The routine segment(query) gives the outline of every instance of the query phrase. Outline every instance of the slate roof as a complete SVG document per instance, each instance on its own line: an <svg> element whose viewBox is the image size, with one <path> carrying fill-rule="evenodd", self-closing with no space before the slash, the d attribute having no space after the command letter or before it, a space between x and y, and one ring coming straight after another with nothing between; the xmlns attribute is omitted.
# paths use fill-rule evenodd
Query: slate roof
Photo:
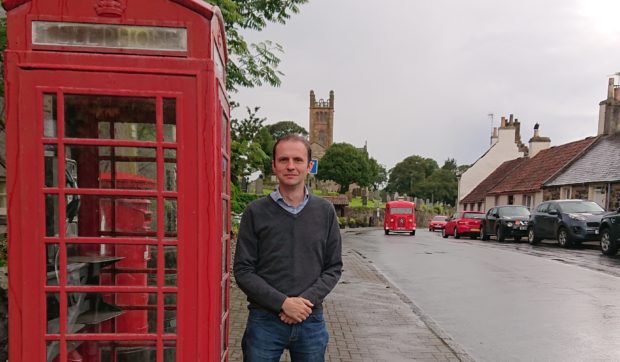
<svg viewBox="0 0 620 362"><path fill-rule="evenodd" d="M541 189L543 183L580 155L593 143L599 138L596 137L590 137L585 139L549 148L541 151L532 158L523 162L507 177L489 191L489 194L516 193L537 191Z"/></svg>
<svg viewBox="0 0 620 362"><path fill-rule="evenodd" d="M603 136L587 150L585 154L566 167L549 181L544 184L544 186L554 186L600 182L609 182L620 181L620 133L612 136Z"/></svg>
<svg viewBox="0 0 620 362"><path fill-rule="evenodd" d="M502 181L513 171L518 168L521 164L527 160L527 158L522 157L507 161L506 161L497 168L486 178L475 187L466 197L461 200L461 204L483 202L487 193Z"/></svg>

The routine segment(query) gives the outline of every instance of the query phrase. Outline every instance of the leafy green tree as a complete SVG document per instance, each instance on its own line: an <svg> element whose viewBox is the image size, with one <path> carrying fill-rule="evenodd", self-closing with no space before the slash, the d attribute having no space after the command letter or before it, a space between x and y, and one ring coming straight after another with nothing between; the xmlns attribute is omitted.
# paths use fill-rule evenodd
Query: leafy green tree
<svg viewBox="0 0 620 362"><path fill-rule="evenodd" d="M380 176L377 175L381 168L376 161L371 162L366 151L355 147L347 143L333 143L326 151L320 161L317 175L315 176L320 180L330 180L335 182L340 185L340 193L346 192L351 184L355 183L363 187L372 185L375 183L380 183Z"/></svg>
<svg viewBox="0 0 620 362"><path fill-rule="evenodd" d="M387 180L387 172L384 166L378 163L372 156L369 160L370 177L369 184L376 190L380 188Z"/></svg>
<svg viewBox="0 0 620 362"><path fill-rule="evenodd" d="M276 69L281 61L277 54L283 52L282 47L268 40L256 43L248 43L241 33L248 30L262 31L270 23L276 23L285 24L292 14L298 13L301 5L307 3L309 0L259 0L255 1L241 0L208 0L209 3L219 6L224 18L230 59L227 65L227 89L234 92L239 87L251 88L265 83L274 86L280 86L283 73Z"/></svg>
<svg viewBox="0 0 620 362"><path fill-rule="evenodd" d="M231 119L231 181L237 185L240 178L247 176L256 171L263 170L265 164L269 159L269 157L262 148L260 136L265 118L260 118L256 115L260 108L258 107L251 109L247 107L247 117L241 120L235 119Z"/></svg>
<svg viewBox="0 0 620 362"><path fill-rule="evenodd" d="M429 158L425 158L415 155L413 155L406 158L402 161L396 164L395 167L390 170L387 188L385 189L389 192L397 192L401 194L407 194L411 196L421 197L419 187L422 182L434 172L438 169L437 162Z"/></svg>
<svg viewBox="0 0 620 362"><path fill-rule="evenodd" d="M292 121L282 121L271 125L266 126L268 130L272 137L276 140L285 135L290 134L297 134L305 137L308 136L307 130L303 127Z"/></svg>
<svg viewBox="0 0 620 362"><path fill-rule="evenodd" d="M457 179L455 173L451 170L443 168L436 170L428 177L418 185L415 196L430 200L434 202L442 202L446 204L453 205L457 197Z"/></svg>

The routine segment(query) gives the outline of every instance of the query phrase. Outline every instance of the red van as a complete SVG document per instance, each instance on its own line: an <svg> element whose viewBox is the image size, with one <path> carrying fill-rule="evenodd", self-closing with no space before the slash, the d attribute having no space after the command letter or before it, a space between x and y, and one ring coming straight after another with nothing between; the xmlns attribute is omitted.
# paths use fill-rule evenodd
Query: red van
<svg viewBox="0 0 620 362"><path fill-rule="evenodd" d="M390 201L386 203L385 208L384 226L385 234L387 235L391 232L406 232L415 235L416 227L415 203L407 201L398 200L396 201Z"/></svg>

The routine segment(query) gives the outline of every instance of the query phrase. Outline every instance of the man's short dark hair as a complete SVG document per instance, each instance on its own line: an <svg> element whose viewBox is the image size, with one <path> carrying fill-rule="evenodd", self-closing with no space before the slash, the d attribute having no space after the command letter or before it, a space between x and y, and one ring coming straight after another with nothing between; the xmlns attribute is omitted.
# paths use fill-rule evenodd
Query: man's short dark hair
<svg viewBox="0 0 620 362"><path fill-rule="evenodd" d="M312 159L312 153L310 144L307 139L297 134L288 134L279 138L276 142L273 147L272 154L272 161L275 162L276 160L276 149L279 143L285 141L295 141L303 143L306 148L307 152L308 159L308 163L310 163Z"/></svg>

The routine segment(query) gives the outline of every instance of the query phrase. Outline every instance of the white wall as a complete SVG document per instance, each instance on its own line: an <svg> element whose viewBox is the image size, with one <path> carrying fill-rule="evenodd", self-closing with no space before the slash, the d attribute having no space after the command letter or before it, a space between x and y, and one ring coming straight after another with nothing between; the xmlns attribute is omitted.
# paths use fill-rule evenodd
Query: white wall
<svg viewBox="0 0 620 362"><path fill-rule="evenodd" d="M463 206L459 202L472 191L477 185L487 177L498 167L504 162L510 160L524 156L524 152L519 152L517 144L515 142L515 134L516 130L513 128L500 128L498 131L498 140L496 144L492 146L486 154L475 162L470 168L461 175L458 187L458 210L461 211ZM486 204L485 206L488 211L489 204Z"/></svg>

